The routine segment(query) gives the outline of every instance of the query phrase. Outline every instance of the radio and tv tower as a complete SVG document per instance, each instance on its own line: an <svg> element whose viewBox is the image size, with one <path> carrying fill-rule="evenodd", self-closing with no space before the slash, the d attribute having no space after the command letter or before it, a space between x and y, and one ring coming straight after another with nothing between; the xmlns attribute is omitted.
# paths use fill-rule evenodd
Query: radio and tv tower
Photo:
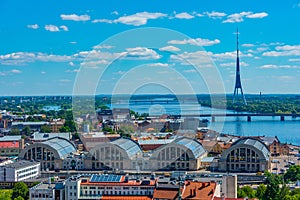
<svg viewBox="0 0 300 200"><path fill-rule="evenodd" d="M238 36L239 34L238 29L236 34L237 36L237 52L236 69L236 79L233 98L232 104L233 103L234 105L235 101L236 100L237 100L239 95L238 92L239 88L240 89L241 95L244 105L247 105L247 103L244 95L243 92L241 81L240 74L240 70L239 53L239 43L238 38L239 40Z"/></svg>

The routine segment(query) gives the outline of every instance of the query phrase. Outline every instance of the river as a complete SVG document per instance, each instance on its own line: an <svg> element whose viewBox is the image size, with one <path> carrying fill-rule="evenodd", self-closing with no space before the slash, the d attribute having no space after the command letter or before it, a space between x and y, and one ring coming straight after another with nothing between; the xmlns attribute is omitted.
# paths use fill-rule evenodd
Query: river
<svg viewBox="0 0 300 200"><path fill-rule="evenodd" d="M209 120L208 127L211 129L218 131L222 133L244 136L277 136L282 143L291 143L296 145L300 145L300 118L285 117L285 121L280 121L280 117L279 116L275 117L252 117L251 122L247 122L247 117L232 117L218 118L217 116L215 122L211 122L211 118L206 118ZM196 103L188 102L181 104L169 100L164 102L160 99L159 101L144 102L138 102L136 101L128 103L120 102L110 105L108 105L112 108L129 108L134 111L140 113L148 113L155 116L164 114L168 114L177 115L189 113L190 114L206 114L217 113L221 114L228 113L237 113L230 110L213 109L208 107L203 107Z"/></svg>

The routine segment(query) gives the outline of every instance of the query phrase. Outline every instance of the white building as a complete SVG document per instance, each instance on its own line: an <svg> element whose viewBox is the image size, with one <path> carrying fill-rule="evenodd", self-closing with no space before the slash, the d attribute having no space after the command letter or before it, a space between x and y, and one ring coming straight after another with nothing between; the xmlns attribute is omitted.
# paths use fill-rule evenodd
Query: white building
<svg viewBox="0 0 300 200"><path fill-rule="evenodd" d="M22 181L28 179L33 179L38 177L39 175L40 177L40 163L22 160L20 161L2 166L0 166L0 181L13 182L17 182Z"/></svg>
<svg viewBox="0 0 300 200"><path fill-rule="evenodd" d="M64 182L60 182L54 183L48 182L50 183L41 183L29 189L29 199L32 200L70 200L65 198L65 184Z"/></svg>

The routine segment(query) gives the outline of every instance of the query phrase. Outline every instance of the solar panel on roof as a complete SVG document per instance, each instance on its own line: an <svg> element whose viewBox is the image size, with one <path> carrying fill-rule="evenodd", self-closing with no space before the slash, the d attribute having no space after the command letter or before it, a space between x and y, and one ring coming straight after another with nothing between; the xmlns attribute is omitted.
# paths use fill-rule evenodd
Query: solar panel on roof
<svg viewBox="0 0 300 200"><path fill-rule="evenodd" d="M122 177L121 175L92 175L92 178L91 176L90 182L120 182Z"/></svg>

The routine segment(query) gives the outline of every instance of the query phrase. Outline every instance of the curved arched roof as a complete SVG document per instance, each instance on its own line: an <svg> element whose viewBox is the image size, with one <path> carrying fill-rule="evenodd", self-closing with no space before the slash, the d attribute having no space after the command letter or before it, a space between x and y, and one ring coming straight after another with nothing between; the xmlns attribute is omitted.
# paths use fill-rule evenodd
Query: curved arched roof
<svg viewBox="0 0 300 200"><path fill-rule="evenodd" d="M130 139L126 138L120 138L111 142L112 144L116 145L122 149L128 154L129 158L130 158L137 155L138 153L142 153L142 151L140 147L137 143Z"/></svg>
<svg viewBox="0 0 300 200"><path fill-rule="evenodd" d="M55 151L54 154L55 154L57 158L63 158L67 156L69 154L73 152L76 152L76 148L74 144L65 138L55 137L56 138L52 138L46 141L35 143L29 146L22 150L21 154L20 152L20 157L23 157L28 150L33 148L42 147Z"/></svg>
<svg viewBox="0 0 300 200"><path fill-rule="evenodd" d="M172 142L173 143L174 143L184 146L192 152L195 158L197 158L204 154L206 151L200 142L197 141L193 139L184 137L180 137L182 138L179 138Z"/></svg>
<svg viewBox="0 0 300 200"><path fill-rule="evenodd" d="M74 144L68 140L64 138L56 137L54 138L53 138L43 142L42 143L51 147L56 150L61 158L65 157L67 155L72 152L75 152L76 150L76 148Z"/></svg>
<svg viewBox="0 0 300 200"><path fill-rule="evenodd" d="M266 160L269 160L269 157L270 153L267 146L261 141L257 139L253 138L245 137L247 138L242 138L234 142L229 149L229 150L237 146L243 146L247 145L253 147L262 153L262 154Z"/></svg>

